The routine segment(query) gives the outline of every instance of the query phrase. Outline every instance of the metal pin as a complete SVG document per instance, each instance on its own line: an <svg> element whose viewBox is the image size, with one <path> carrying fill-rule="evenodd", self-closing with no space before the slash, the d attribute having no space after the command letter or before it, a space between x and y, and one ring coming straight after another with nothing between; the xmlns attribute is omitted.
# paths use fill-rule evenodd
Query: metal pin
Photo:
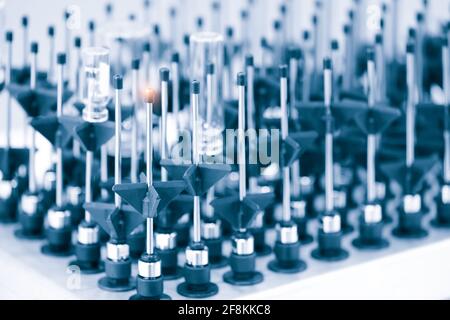
<svg viewBox="0 0 450 320"><path fill-rule="evenodd" d="M247 92L246 97L247 111L246 115L247 129L250 130L255 130L255 123L254 119L255 115L254 90L254 76L255 72L254 67L254 60L252 55L247 55L245 60L246 70L246 82ZM256 192L258 186L257 177L249 177L249 192L251 193ZM254 148L254 146L251 142L249 146L250 149ZM252 154L252 151L249 152Z"/></svg>
<svg viewBox="0 0 450 320"><path fill-rule="evenodd" d="M212 30L217 33L221 33L221 4L219 0L217 1L213 1L211 7L211 19L213 26L212 25Z"/></svg>
<svg viewBox="0 0 450 320"><path fill-rule="evenodd" d="M214 93L215 71L215 67L213 63L208 63L207 68L207 99L206 120L208 126L212 124L212 117L213 109L215 102L214 97Z"/></svg>
<svg viewBox="0 0 450 320"><path fill-rule="evenodd" d="M369 204L373 204L377 197L376 190L375 164L376 142L376 136L373 134L369 134L367 142L367 200ZM376 74L374 56L374 52L369 50L368 57L367 65L368 71L369 88L368 95L368 104L369 108L373 108L375 104L376 86Z"/></svg>
<svg viewBox="0 0 450 320"><path fill-rule="evenodd" d="M415 138L415 120L416 88L415 65L415 51L416 49L414 43L409 43L407 47L407 72L407 86L408 94L406 110L406 161L407 167L411 167L413 165L415 156L414 152Z"/></svg>
<svg viewBox="0 0 450 320"><path fill-rule="evenodd" d="M160 125L159 123L160 129L160 148L161 160L167 159L167 123L168 101L169 71L167 68L163 68L160 70L161 86L161 110ZM168 174L166 168L161 168L161 181L168 181Z"/></svg>
<svg viewBox="0 0 450 320"><path fill-rule="evenodd" d="M55 43L55 31L54 26L49 26L47 32L49 40L49 48L48 77L48 78L51 83L54 79L54 73Z"/></svg>
<svg viewBox="0 0 450 320"><path fill-rule="evenodd" d="M198 147L198 115L199 103L200 83L194 80L192 83L191 106L192 136L192 154L193 164L197 166L200 162L200 159ZM194 196L193 217L193 242L197 243L201 241L201 225L200 202L200 196Z"/></svg>
<svg viewBox="0 0 450 320"><path fill-rule="evenodd" d="M172 81L172 99L173 103L172 107L173 115L175 119L177 137L180 126L179 123L179 112L180 108L179 91L180 83L179 85L180 80L179 65L180 58L178 53L174 53L172 57L171 67Z"/></svg>
<svg viewBox="0 0 450 320"><path fill-rule="evenodd" d="M35 145L35 131L32 127L30 128L31 134L31 141L29 161L29 189L30 193L36 193L36 187L35 164L35 152L36 154ZM31 54L30 77L30 90L36 90L37 76L37 62L38 44L34 42L31 45Z"/></svg>
<svg viewBox="0 0 450 320"><path fill-rule="evenodd" d="M298 73L298 63L300 56L300 52L295 48L291 53L289 61L290 84L289 88L290 104L289 112L291 116L294 121L298 121L298 113L295 107L296 97L296 88ZM299 197L301 192L300 187L300 163L298 159L292 166L292 195L295 197Z"/></svg>
<svg viewBox="0 0 450 320"><path fill-rule="evenodd" d="M239 193L240 201L243 201L245 197L247 192L246 183L246 167L245 132L245 73L239 73L237 78L238 92L238 153L239 175Z"/></svg>
<svg viewBox="0 0 450 320"><path fill-rule="evenodd" d="M123 88L123 78L119 75L114 76L115 92L115 156L114 161L115 181L114 181L116 185L121 183L121 164L122 160L121 155L121 137L122 125L121 102L121 91ZM121 205L121 197L115 193L114 198L115 207L120 209Z"/></svg>
<svg viewBox="0 0 450 320"><path fill-rule="evenodd" d="M23 67L24 67L28 66L29 62L28 60L29 40L29 28L28 30L29 21L28 16L23 16L21 21L22 25L23 33Z"/></svg>
<svg viewBox="0 0 450 320"><path fill-rule="evenodd" d="M130 177L132 183L137 183L138 181L139 152L138 149L138 138L139 134L138 129L138 114L140 101L139 100L139 75L140 61L136 58L132 63L132 98L134 106L133 119L132 117L131 148L131 156Z"/></svg>
<svg viewBox="0 0 450 320"><path fill-rule="evenodd" d="M386 68L384 46L384 42L382 34L377 34L376 38L375 51L376 80L376 102L380 102L385 100L387 96L386 89Z"/></svg>
<svg viewBox="0 0 450 320"><path fill-rule="evenodd" d="M345 71L343 75L343 86L345 90L349 90L352 89L353 69L354 64L353 55L353 49L352 30L352 26L350 25L344 25L345 41Z"/></svg>
<svg viewBox="0 0 450 320"><path fill-rule="evenodd" d="M153 182L152 164L153 160L153 145L152 136L153 124L152 120L153 112L153 106L154 96L153 92L149 89L146 93L146 104L147 108L146 117L146 140L147 144L146 161L146 174L147 184L149 188L152 186ZM153 223L153 218L147 218L146 221L147 228L146 229L146 235L147 239L146 244L146 250L147 254L152 255L154 254Z"/></svg>
<svg viewBox="0 0 450 320"><path fill-rule="evenodd" d="M11 83L12 63L13 46L12 45L13 37L13 33L9 30L5 35L5 39L7 43L7 55L5 75L5 86L7 86ZM11 103L12 99L10 94L8 92L7 96L6 115L6 126L5 130L6 136L6 149L9 149L11 145Z"/></svg>
<svg viewBox="0 0 450 320"><path fill-rule="evenodd" d="M58 208L62 208L63 204L63 161L62 146L57 144L56 153L57 157L56 162L56 205ZM63 109L62 111L63 103L64 75L64 67L66 63L66 58L65 54L58 54L57 61L58 66L57 75L57 117L60 118L63 114Z"/></svg>
<svg viewBox="0 0 450 320"><path fill-rule="evenodd" d="M444 177L445 183L450 183L450 125L448 117L450 112L449 107L450 109L450 53L448 45L448 40L444 38L444 42L442 48L443 74L443 85L445 96L445 115L444 119L445 123L444 138L445 143L444 156Z"/></svg>
<svg viewBox="0 0 450 320"><path fill-rule="evenodd" d="M71 30L69 26L69 22L70 14L67 10L64 13L64 27L65 25L64 32L65 30L64 37L64 44L65 48L64 52L66 53L67 59L69 62L66 67L67 69L67 75L71 75L70 66L70 60L71 62L70 53L71 52L70 47L72 42L71 39Z"/></svg>
<svg viewBox="0 0 450 320"><path fill-rule="evenodd" d="M92 47L94 47L96 42L96 36L95 31L96 33L96 27L95 22L96 21L92 20L88 22L89 36L89 45Z"/></svg>
<svg viewBox="0 0 450 320"><path fill-rule="evenodd" d="M283 142L288 138L289 132L288 114L287 101L288 84L287 77L287 65L280 66L280 97L281 119L281 135ZM291 194L290 185L290 167L286 166L282 168L283 180L283 188L282 211L282 218L284 222L288 222L291 220L290 201Z"/></svg>
<svg viewBox="0 0 450 320"><path fill-rule="evenodd" d="M325 137L325 202L326 212L329 214L333 212L334 208L334 200L333 157L333 137L332 124L327 122L327 131ZM327 115L331 116L332 83L332 63L330 59L326 58L324 61L324 102L326 110ZM331 122L330 120L327 121Z"/></svg>

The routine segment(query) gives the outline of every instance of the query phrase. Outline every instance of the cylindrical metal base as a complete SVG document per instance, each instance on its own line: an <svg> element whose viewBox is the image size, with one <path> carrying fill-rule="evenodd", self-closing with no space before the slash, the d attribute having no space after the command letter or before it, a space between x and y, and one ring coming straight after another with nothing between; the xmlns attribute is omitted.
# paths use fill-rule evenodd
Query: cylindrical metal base
<svg viewBox="0 0 450 320"><path fill-rule="evenodd" d="M319 229L318 236L318 248L312 251L311 256L318 260L327 261L331 262L344 260L349 256L348 252L341 247L342 232L329 233L325 233L322 229Z"/></svg>
<svg viewBox="0 0 450 320"><path fill-rule="evenodd" d="M399 210L399 218L398 225L392 232L393 235L399 238L410 239L418 239L426 237L428 233L422 226L423 213L421 211L414 213L405 213L402 207Z"/></svg>
<svg viewBox="0 0 450 320"><path fill-rule="evenodd" d="M223 277L224 281L230 284L234 285L243 286L254 285L259 283L263 281L263 276L260 272L256 271L256 255L255 253L248 255L239 255L233 252L230 256L229 260L231 271L225 273Z"/></svg>
<svg viewBox="0 0 450 320"><path fill-rule="evenodd" d="M437 200L437 213L435 219L433 219L431 223L433 227L440 228L450 228L450 202L449 204L443 203L441 198L440 196Z"/></svg>
<svg viewBox="0 0 450 320"><path fill-rule="evenodd" d="M161 260L161 266L162 274L165 280L173 280L180 279L183 275L182 268L178 266L178 249L174 249L160 250L156 249L156 251Z"/></svg>
<svg viewBox="0 0 450 320"><path fill-rule="evenodd" d="M119 292L123 292L130 291L134 289L136 285L135 280L131 275L131 259L128 259L120 261L113 261L107 258L104 263L105 265L105 269L106 277L101 278L98 282L100 288L106 291Z"/></svg>
<svg viewBox="0 0 450 320"><path fill-rule="evenodd" d="M306 263L300 259L300 244L299 242L291 244L284 244L278 241L274 245L274 251L276 259L269 262L268 267L271 270L278 273L286 273L290 274L294 273L298 273L306 269Z"/></svg>
<svg viewBox="0 0 450 320"><path fill-rule="evenodd" d="M373 223L366 223L362 217L360 217L359 226L359 237L353 240L352 243L356 248L364 250L364 249L369 250L377 250L385 248L389 246L389 242L383 238L383 232L384 224L383 222Z"/></svg>
<svg viewBox="0 0 450 320"><path fill-rule="evenodd" d="M188 264L185 264L184 269L185 282L182 283L177 286L177 292L181 295L190 298L198 299L210 297L218 293L218 286L210 281L210 265L193 267Z"/></svg>
<svg viewBox="0 0 450 320"><path fill-rule="evenodd" d="M222 251L222 246L223 240L220 238L216 239L205 239L203 240L204 244L208 247L208 259L212 269L216 269L221 268L227 265L227 258L223 256Z"/></svg>
<svg viewBox="0 0 450 320"><path fill-rule="evenodd" d="M60 228L62 229L55 229L50 227L46 229L47 243L41 248L41 252L46 255L64 257L69 256L73 254L72 237L72 231L70 227Z"/></svg>
<svg viewBox="0 0 450 320"><path fill-rule="evenodd" d="M16 193L12 193L9 198L0 198L0 223L2 224L6 224L15 223L17 219L18 204L19 200L18 195L17 197Z"/></svg>
<svg viewBox="0 0 450 320"><path fill-rule="evenodd" d="M74 265L79 267L82 274L95 274L103 272L104 268L103 262L101 260L101 247L100 243L88 244L82 244L78 242L75 246L75 250L76 260L69 263L69 266Z"/></svg>
<svg viewBox="0 0 450 320"><path fill-rule="evenodd" d="M39 240L45 238L43 223L44 225L44 216L42 212L37 212L31 215L19 211L19 220L21 227L14 232L15 236L21 239L35 240Z"/></svg>

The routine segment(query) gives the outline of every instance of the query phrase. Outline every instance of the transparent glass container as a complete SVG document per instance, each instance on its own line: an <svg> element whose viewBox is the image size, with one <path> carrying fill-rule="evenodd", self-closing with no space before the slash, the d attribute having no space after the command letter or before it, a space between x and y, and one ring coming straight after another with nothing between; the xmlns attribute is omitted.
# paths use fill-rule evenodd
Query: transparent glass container
<svg viewBox="0 0 450 320"><path fill-rule="evenodd" d="M108 111L107 106L110 99L110 72L109 49L102 47L88 47L83 50L82 55L81 86L82 101L85 105L83 112L83 120L90 122L102 122L108 120Z"/></svg>
<svg viewBox="0 0 450 320"><path fill-rule="evenodd" d="M201 140L200 151L203 156L213 157L222 154L223 148L223 144L222 133L224 129L224 113L222 89L222 77L224 58L224 40L221 34L211 32L199 32L190 36L190 52L191 62L190 69L191 81L196 80L200 82L199 113L199 126L201 126L200 135L201 133L200 142ZM210 81L212 96L211 108L208 108L208 77L207 66L212 63L214 67L213 79Z"/></svg>

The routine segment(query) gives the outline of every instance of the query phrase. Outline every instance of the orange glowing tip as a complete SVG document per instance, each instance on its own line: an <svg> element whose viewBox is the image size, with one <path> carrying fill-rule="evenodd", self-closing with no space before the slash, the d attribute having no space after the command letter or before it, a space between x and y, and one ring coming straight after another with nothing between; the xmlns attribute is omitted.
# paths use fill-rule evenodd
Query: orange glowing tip
<svg viewBox="0 0 450 320"><path fill-rule="evenodd" d="M155 90L154 90L151 88L147 88L145 91L145 99L146 103L154 103L155 94Z"/></svg>

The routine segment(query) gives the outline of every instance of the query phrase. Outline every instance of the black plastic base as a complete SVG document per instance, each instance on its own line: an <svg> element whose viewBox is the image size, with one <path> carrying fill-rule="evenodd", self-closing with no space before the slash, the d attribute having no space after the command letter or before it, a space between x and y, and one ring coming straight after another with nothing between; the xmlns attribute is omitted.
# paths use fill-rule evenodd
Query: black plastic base
<svg viewBox="0 0 450 320"><path fill-rule="evenodd" d="M45 255L57 257L67 257L73 255L72 236L72 232L71 228L65 228L59 229L47 228L46 230L47 244L41 247L41 252Z"/></svg>
<svg viewBox="0 0 450 320"><path fill-rule="evenodd" d="M29 215L19 211L19 217L20 229L15 232L15 235L22 239L41 239L44 235L44 215L38 205L38 210L33 214Z"/></svg>
<svg viewBox="0 0 450 320"><path fill-rule="evenodd" d="M5 199L0 199L0 224L11 224L17 222L18 197L14 196L9 197L11 198Z"/></svg>
<svg viewBox="0 0 450 320"><path fill-rule="evenodd" d="M123 261L112 261L108 259L104 261L106 277L101 278L98 282L99 287L104 290L108 291L117 292L124 292L133 290L136 286L136 281L131 275L131 258Z"/></svg>
<svg viewBox="0 0 450 320"><path fill-rule="evenodd" d="M248 230L252 235L254 238L254 248L255 252L258 257L262 257L271 254L272 250L272 249L266 242L266 229L264 228L252 228Z"/></svg>
<svg viewBox="0 0 450 320"><path fill-rule="evenodd" d="M161 260L161 270L164 280L176 280L182 278L183 274L183 269L178 266L178 249L174 249L166 250L156 250L158 255Z"/></svg>
<svg viewBox="0 0 450 320"><path fill-rule="evenodd" d="M211 297L218 293L218 286L210 281L210 265L194 267L185 263L184 270L185 281L177 286L177 292L181 295L190 298L198 299Z"/></svg>
<svg viewBox="0 0 450 320"><path fill-rule="evenodd" d="M77 243L75 247L75 254L78 259L69 263L69 266L75 266L79 267L82 274L96 274L100 273L104 271L104 265L100 258L100 251L101 247L99 243L95 244L86 245Z"/></svg>
<svg viewBox="0 0 450 320"><path fill-rule="evenodd" d="M135 283L135 278L131 277L127 279L118 280L116 279L112 279L106 276L98 280L98 284L99 288L106 291L115 292L125 292L129 291L134 290L136 286Z"/></svg>
<svg viewBox="0 0 450 320"><path fill-rule="evenodd" d="M269 262L268 267L270 270L279 273L291 274L296 273L303 272L306 268L306 263L300 259L300 243L290 244L283 244L278 241L275 244L274 251L276 259Z"/></svg>
<svg viewBox="0 0 450 320"><path fill-rule="evenodd" d="M359 233L359 237L353 240L352 243L356 248L363 250L378 250L386 248L389 246L389 242L383 238L383 230L384 224L383 222L375 223L365 223L361 218L360 220Z"/></svg>
<svg viewBox="0 0 450 320"><path fill-rule="evenodd" d="M45 234L42 229L39 232L35 233L31 233L22 228L15 230L14 233L15 237L22 240L41 240L45 238Z"/></svg>
<svg viewBox="0 0 450 320"><path fill-rule="evenodd" d="M313 236L308 233L308 225L309 219L306 217L302 218L294 218L293 220L297 225L297 230L299 241L300 243L304 245L309 244L313 242Z"/></svg>
<svg viewBox="0 0 450 320"><path fill-rule="evenodd" d="M178 294L188 298L197 299L207 298L216 295L218 292L218 286L214 283L209 283L202 286L198 286L194 287L185 282L183 282L177 286L177 290Z"/></svg>
<svg viewBox="0 0 450 320"><path fill-rule="evenodd" d="M223 279L226 283L239 286L245 286L254 285L263 282L263 276L261 272L256 271L256 254L246 255L239 255L232 253L229 259L231 270L224 274Z"/></svg>
<svg viewBox="0 0 450 320"><path fill-rule="evenodd" d="M413 213L407 214L401 209L399 213L399 223L397 227L393 229L392 233L395 237L403 239L420 239L428 236L428 232L422 227L423 212Z"/></svg>
<svg viewBox="0 0 450 320"><path fill-rule="evenodd" d="M204 244L208 247L208 257L209 263L212 269L217 269L225 267L228 263L228 259L222 254L222 246L223 240L219 238L220 239L203 239Z"/></svg>
<svg viewBox="0 0 450 320"><path fill-rule="evenodd" d="M341 247L342 232L334 233L324 233L323 230L319 230L318 239L319 247L311 252L311 256L315 259L322 261L333 262L341 261L347 259L349 255L349 253Z"/></svg>
<svg viewBox="0 0 450 320"><path fill-rule="evenodd" d="M439 199L437 203L437 214L435 218L431 221L431 225L436 228L450 228L450 204L444 204L440 198L439 196Z"/></svg>
<svg viewBox="0 0 450 320"><path fill-rule="evenodd" d="M129 298L129 300L136 301L149 301L168 300L172 300L170 296L166 294L162 294L161 296L155 298L151 298L140 296L139 294L135 294Z"/></svg>

